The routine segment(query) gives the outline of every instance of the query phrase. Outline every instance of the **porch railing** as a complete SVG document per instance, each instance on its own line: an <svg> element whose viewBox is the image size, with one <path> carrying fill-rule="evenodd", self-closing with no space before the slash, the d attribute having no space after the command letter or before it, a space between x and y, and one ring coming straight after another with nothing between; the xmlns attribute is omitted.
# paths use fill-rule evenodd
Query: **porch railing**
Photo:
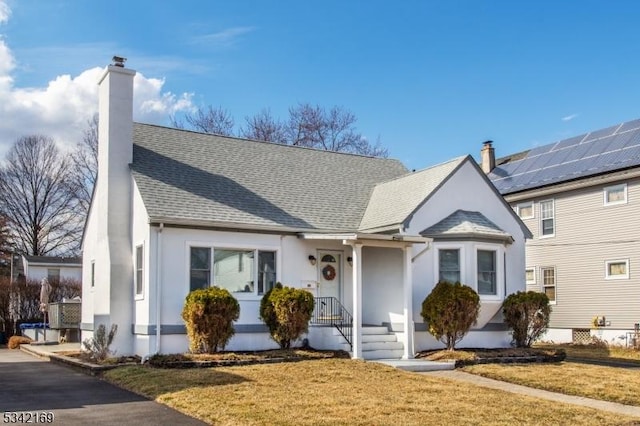
<svg viewBox="0 0 640 426"><path fill-rule="evenodd" d="M314 310L311 322L312 324L321 325L327 325L335 327L350 345L352 347L353 320L352 316L344 307L336 297L316 297Z"/></svg>

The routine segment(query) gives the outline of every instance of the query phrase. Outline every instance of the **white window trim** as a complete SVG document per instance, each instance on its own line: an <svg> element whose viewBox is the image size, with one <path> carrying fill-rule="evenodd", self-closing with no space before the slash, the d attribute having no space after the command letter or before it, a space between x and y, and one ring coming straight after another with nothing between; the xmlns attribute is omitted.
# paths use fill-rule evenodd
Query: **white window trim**
<svg viewBox="0 0 640 426"><path fill-rule="evenodd" d="M95 260L91 260L90 267L90 272L89 270L90 278L90 289L93 293L93 291L95 287Z"/></svg>
<svg viewBox="0 0 640 426"><path fill-rule="evenodd" d="M438 283L440 278L439 275L439 250L459 250L460 274L460 279L461 283L465 284L466 271L465 270L465 244L438 243L434 243L434 286Z"/></svg>
<svg viewBox="0 0 640 426"><path fill-rule="evenodd" d="M478 258L477 254L479 250L490 251L494 251L496 255L496 295L478 294L481 300L487 300L494 301L503 300L505 296L504 293L504 267L503 263L504 255L503 245L494 244L473 244L472 251L473 249L473 286L475 291L478 292L478 277L477 266Z"/></svg>
<svg viewBox="0 0 640 426"><path fill-rule="evenodd" d="M539 238L541 239L546 238L550 238L555 237L557 225L555 214L555 199L545 199L547 200L542 200L538 203L540 211L539 212L540 219L539 220ZM552 202L552 217L550 218L543 218L542 211L542 204L548 202ZM543 235L543 220L547 220L552 219L553 221L553 233L548 235Z"/></svg>
<svg viewBox="0 0 640 426"><path fill-rule="evenodd" d="M277 246L262 245L250 246L243 244L224 243L216 244L210 242L194 241L187 241L185 251L185 281L187 292L190 292L190 252L192 247L201 248L208 248L212 250L211 257L210 274L209 281L211 286L215 286L214 279L214 251L215 249L222 250L226 249L235 250L255 251L254 261L257 262L257 251L266 251L275 252L276 272L276 282L281 282L281 272L282 268L281 257L281 248ZM236 300L262 300L263 294L257 295L257 289L254 293L235 292L231 293ZM258 277L258 268L256 267L253 272L254 278L254 282L257 283Z"/></svg>
<svg viewBox="0 0 640 426"><path fill-rule="evenodd" d="M526 267L525 270L525 280L526 284L534 284L537 282L536 279L536 267ZM526 277L526 271L527 271L530 270L533 272L533 280L527 280Z"/></svg>
<svg viewBox="0 0 640 426"><path fill-rule="evenodd" d="M544 274L543 270L548 269L550 269L554 271L554 286L555 300L549 302L551 306L552 305L556 305L557 303L558 296L557 289L557 283L558 279L557 274L557 270L555 266L541 266L540 269L540 288L543 294L545 291Z"/></svg>
<svg viewBox="0 0 640 426"><path fill-rule="evenodd" d="M518 216L522 219L534 219L535 217L535 206L533 201L528 201L530 202L520 203L516 205L516 212ZM521 216L520 213L520 208L526 206L530 206L531 208L531 215L529 216Z"/></svg>
<svg viewBox="0 0 640 426"><path fill-rule="evenodd" d="M134 300L143 300L145 292L144 289L145 285L145 278L146 254L145 246L144 242L135 246L133 255L134 257L134 285L133 289L134 295ZM137 249L142 247L142 278L141 293L137 293Z"/></svg>
<svg viewBox="0 0 640 426"><path fill-rule="evenodd" d="M603 190L603 206L611 206L627 204L628 200L628 195L627 186L626 182L621 184L619 184L606 187ZM624 199L620 201L616 201L610 202L607 201L607 195L609 191L620 189L622 187L624 194Z"/></svg>
<svg viewBox="0 0 640 426"><path fill-rule="evenodd" d="M609 260L605 261L605 280L628 280L630 275L629 274L629 258L623 259ZM622 275L609 275L609 265L616 263L625 263L626 267L626 274Z"/></svg>

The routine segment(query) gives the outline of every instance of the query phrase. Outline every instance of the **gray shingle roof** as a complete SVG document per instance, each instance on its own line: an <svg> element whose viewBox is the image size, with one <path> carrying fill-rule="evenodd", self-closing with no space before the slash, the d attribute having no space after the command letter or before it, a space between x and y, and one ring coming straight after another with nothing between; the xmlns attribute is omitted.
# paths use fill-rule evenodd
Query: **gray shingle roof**
<svg viewBox="0 0 640 426"><path fill-rule="evenodd" d="M638 119L542 146L500 160L497 165L488 176L500 192L504 195L610 172L640 166L640 119Z"/></svg>
<svg viewBox="0 0 640 426"><path fill-rule="evenodd" d="M471 158L467 156L457 158L447 162L376 185L360 225L360 231L377 230L387 227L398 226L411 216L414 212L464 161Z"/></svg>
<svg viewBox="0 0 640 426"><path fill-rule="evenodd" d="M276 230L352 231L357 230L375 184L406 174L406 168L397 160L376 158L245 140L135 123L132 172L151 221L195 223L206 225L261 227Z"/></svg>
<svg viewBox="0 0 640 426"><path fill-rule="evenodd" d="M38 256L24 255L24 258L30 263L56 264L69 264L82 265L82 257L70 257L48 256Z"/></svg>
<svg viewBox="0 0 640 426"><path fill-rule="evenodd" d="M420 234L423 236L438 239L469 237L482 238L511 241L512 237L479 212L471 211L458 210L453 213L434 225L424 230Z"/></svg>

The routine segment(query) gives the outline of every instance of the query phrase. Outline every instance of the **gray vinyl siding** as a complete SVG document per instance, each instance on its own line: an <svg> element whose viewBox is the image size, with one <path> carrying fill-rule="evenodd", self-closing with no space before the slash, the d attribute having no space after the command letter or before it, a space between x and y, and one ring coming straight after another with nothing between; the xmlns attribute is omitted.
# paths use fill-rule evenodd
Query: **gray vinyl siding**
<svg viewBox="0 0 640 426"><path fill-rule="evenodd" d="M640 322L640 221L640 179L627 181L627 204L603 206L603 189L616 183L596 186L538 198L531 198L534 203L535 218L523 220L533 234L533 239L526 242L526 267L535 267L536 284L527 284L527 290L542 291L541 267L556 267L556 302L552 309L551 328L590 328L593 316L605 316L612 329L631 329L635 323ZM555 199L555 237L540 238L540 201ZM605 261L620 259L629 259L629 279L605 279Z"/></svg>

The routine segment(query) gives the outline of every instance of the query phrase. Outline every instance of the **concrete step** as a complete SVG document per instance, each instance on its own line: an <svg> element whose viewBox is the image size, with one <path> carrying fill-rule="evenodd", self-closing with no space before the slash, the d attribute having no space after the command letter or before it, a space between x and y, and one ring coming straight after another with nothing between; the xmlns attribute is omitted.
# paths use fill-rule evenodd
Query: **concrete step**
<svg viewBox="0 0 640 426"><path fill-rule="evenodd" d="M395 359L378 359L374 361L384 364L403 370L415 372L423 372L436 371L451 370L455 370L455 362L440 362L428 361L420 359L401 360Z"/></svg>
<svg viewBox="0 0 640 426"><path fill-rule="evenodd" d="M362 348L363 352L367 351L384 350L399 350L403 353L404 346L402 342L379 342L362 342ZM341 349L350 352L352 347L346 342L341 344Z"/></svg>
<svg viewBox="0 0 640 426"><path fill-rule="evenodd" d="M362 335L385 335L390 334L390 333L387 327L381 326L363 326L362 329ZM333 327L333 334L336 335L340 335L340 333L336 327Z"/></svg>
<svg viewBox="0 0 640 426"><path fill-rule="evenodd" d="M370 342L396 342L398 337L394 334L390 333L387 334L363 334L362 337L362 341L363 343Z"/></svg>
<svg viewBox="0 0 640 426"><path fill-rule="evenodd" d="M373 350L363 350L362 355L365 360L384 359L401 359L404 353L403 349L377 349Z"/></svg>

